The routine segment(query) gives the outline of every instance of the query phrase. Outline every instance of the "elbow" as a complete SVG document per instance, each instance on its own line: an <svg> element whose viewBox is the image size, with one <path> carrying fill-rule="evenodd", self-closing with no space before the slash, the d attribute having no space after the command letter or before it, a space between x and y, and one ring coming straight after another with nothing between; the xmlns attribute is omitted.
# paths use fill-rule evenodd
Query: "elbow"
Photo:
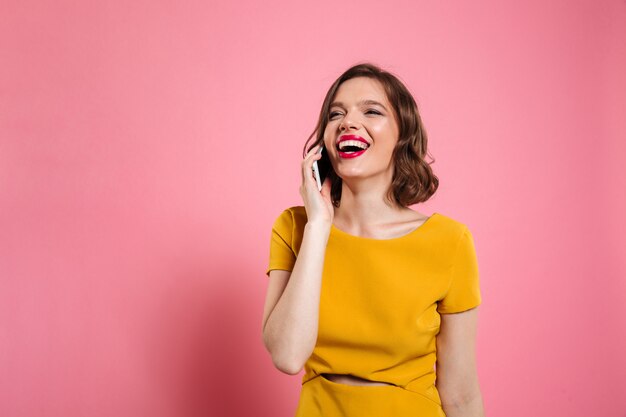
<svg viewBox="0 0 626 417"><path fill-rule="evenodd" d="M267 349L270 353L272 360L274 366L280 371L286 374L292 375L296 375L302 370L303 366L302 362L289 357L283 354L279 354L271 349Z"/></svg>
<svg viewBox="0 0 626 417"><path fill-rule="evenodd" d="M312 350L304 357L303 355L293 351L294 347L277 346L276 344L271 342L268 334L264 330L263 335L263 343L272 358L272 362L277 369L282 372L289 375L298 375L304 366L304 364L312 352Z"/></svg>
<svg viewBox="0 0 626 417"><path fill-rule="evenodd" d="M301 364L291 361L292 362L286 361L280 361L273 358L273 362L275 367L282 372L289 375L297 375L304 368Z"/></svg>
<svg viewBox="0 0 626 417"><path fill-rule="evenodd" d="M304 366L305 360L301 360L293 354L287 354L284 349L280 349L276 346L272 346L266 333L263 333L263 341L267 351L270 353L274 366L281 372L291 375L295 375L301 372Z"/></svg>
<svg viewBox="0 0 626 417"><path fill-rule="evenodd" d="M274 365L277 369L284 373L291 375L295 375L299 373L303 368L303 363L300 361L287 359L282 355L278 355L273 352L268 348Z"/></svg>

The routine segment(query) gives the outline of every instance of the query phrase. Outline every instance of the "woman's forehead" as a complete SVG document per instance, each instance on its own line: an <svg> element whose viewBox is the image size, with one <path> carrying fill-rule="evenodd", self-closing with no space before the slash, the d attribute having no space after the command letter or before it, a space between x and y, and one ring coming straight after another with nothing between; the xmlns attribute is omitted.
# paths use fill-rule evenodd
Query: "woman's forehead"
<svg viewBox="0 0 626 417"><path fill-rule="evenodd" d="M357 102L367 100L379 101L384 104L388 103L385 91L382 85L378 80L366 77L355 77L357 78L350 79L341 84L332 103L340 103L347 104L351 102Z"/></svg>

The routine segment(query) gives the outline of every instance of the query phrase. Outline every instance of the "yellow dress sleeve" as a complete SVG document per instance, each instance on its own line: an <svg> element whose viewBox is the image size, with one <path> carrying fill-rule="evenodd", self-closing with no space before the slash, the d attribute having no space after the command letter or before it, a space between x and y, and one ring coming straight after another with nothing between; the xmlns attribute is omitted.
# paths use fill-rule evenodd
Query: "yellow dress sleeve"
<svg viewBox="0 0 626 417"><path fill-rule="evenodd" d="M473 237L469 229L466 227L457 246L451 271L451 281L449 289L443 299L438 302L437 312L441 313L455 313L465 311L475 307L481 304L481 296L478 265L475 249Z"/></svg>
<svg viewBox="0 0 626 417"><path fill-rule="evenodd" d="M285 209L276 219L272 228L271 235L269 253L269 265L266 271L268 277L270 271L276 269L292 271L296 261L296 253L294 252L293 245L294 220L292 212L289 209Z"/></svg>

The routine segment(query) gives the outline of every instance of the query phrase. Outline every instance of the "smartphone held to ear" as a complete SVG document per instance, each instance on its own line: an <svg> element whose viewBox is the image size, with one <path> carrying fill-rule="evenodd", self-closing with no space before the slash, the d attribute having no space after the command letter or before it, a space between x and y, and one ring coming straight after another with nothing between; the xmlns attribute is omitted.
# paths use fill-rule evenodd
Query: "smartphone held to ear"
<svg viewBox="0 0 626 417"><path fill-rule="evenodd" d="M314 161L312 165L312 169L317 183L318 188L321 192L322 185L327 175L328 171L330 167L330 162L327 154L323 153L324 145L322 145L319 150L318 153L322 154L322 157L318 160Z"/></svg>

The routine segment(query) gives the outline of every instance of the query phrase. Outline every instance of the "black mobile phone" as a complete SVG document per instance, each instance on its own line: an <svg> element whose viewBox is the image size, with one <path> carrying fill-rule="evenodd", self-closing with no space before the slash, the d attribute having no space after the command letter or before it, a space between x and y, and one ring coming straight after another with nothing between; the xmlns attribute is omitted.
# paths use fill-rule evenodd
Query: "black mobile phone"
<svg viewBox="0 0 626 417"><path fill-rule="evenodd" d="M314 161L313 166L313 170L319 190L321 190L322 185L329 172L331 165L327 152L324 152L325 148L323 144L318 151L323 156L318 160Z"/></svg>

